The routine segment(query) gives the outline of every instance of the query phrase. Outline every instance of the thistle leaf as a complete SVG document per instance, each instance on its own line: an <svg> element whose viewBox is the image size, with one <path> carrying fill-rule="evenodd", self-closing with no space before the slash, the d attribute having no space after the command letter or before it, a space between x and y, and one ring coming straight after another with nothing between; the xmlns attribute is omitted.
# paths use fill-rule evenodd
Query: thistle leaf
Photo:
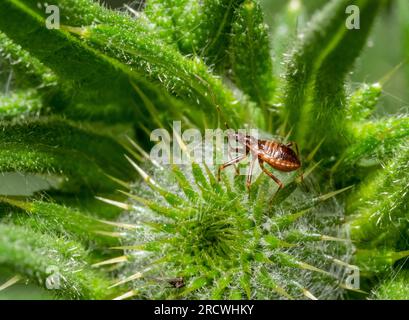
<svg viewBox="0 0 409 320"><path fill-rule="evenodd" d="M53 291L55 295L73 299L103 299L109 297L112 293L108 288L110 283L104 276L87 266L86 261L89 260L86 252L80 244L36 232L25 227L19 226L0 224L0 264L4 267L9 268L20 275L27 278L40 286L45 287L49 278L53 274L58 276L59 284L59 289Z"/></svg>
<svg viewBox="0 0 409 320"><path fill-rule="evenodd" d="M325 136L326 138L321 148L322 152L333 150L341 150L345 145L345 138L342 134L344 124L345 106L344 83L347 72L351 69L355 60L364 46L368 34L382 1L357 1L335 0L327 4L324 9L315 16L308 29L302 36L288 63L286 75L286 91L284 100L285 108L284 113L290 127L294 129L293 135L296 141L306 149L311 151ZM361 29L348 29L345 25L345 8L351 4L358 4L363 18ZM339 147L334 149L334 144Z"/></svg>
<svg viewBox="0 0 409 320"><path fill-rule="evenodd" d="M240 89L245 93L262 108L265 117L269 120L270 116L268 106L272 100L275 85L273 75L273 71L267 27L263 20L264 19L260 5L257 0L245 0L235 12L230 43L231 68L233 73L232 77Z"/></svg>
<svg viewBox="0 0 409 320"><path fill-rule="evenodd" d="M409 279L409 272L406 270L398 271L386 279L374 290L373 295L374 299L385 300L409 300L409 289L408 285Z"/></svg>
<svg viewBox="0 0 409 320"><path fill-rule="evenodd" d="M0 133L1 144L0 157L0 172L13 172L49 174L69 179L64 183L68 189L81 187L104 190L111 190L117 188L118 184L108 178L107 173L119 178L128 179L131 168L123 157L125 151L121 146L111 139L79 128L61 120L55 119L42 119L33 121L25 121L16 123L3 121ZM110 152L113 158L100 157L106 152Z"/></svg>
<svg viewBox="0 0 409 320"><path fill-rule="evenodd" d="M55 234L61 237L66 237L89 245L110 246L118 245L117 238L102 235L104 231L107 234L114 233L115 229L91 216L70 208L53 203L38 201L29 202L5 198L0 200L2 202L11 205L14 209L7 217L3 217L2 220L7 220L16 225L25 226L43 233ZM21 209L21 211L15 210L16 209Z"/></svg>
<svg viewBox="0 0 409 320"><path fill-rule="evenodd" d="M228 41L235 9L244 0L206 0L202 1L196 0L149 0L146 5L145 12L150 20L156 24L160 28L164 38L169 39L176 44L182 53L187 54L194 54L203 58L210 65L214 64L219 65L225 65L228 48Z"/></svg>
<svg viewBox="0 0 409 320"><path fill-rule="evenodd" d="M406 142L400 148L394 159L390 160L383 170L380 170L373 175L368 177L368 181L359 188L349 199L349 204L346 211L353 216L350 219L352 238L360 242L364 247L377 247L381 245L391 248L397 248L400 241L404 242L409 238L406 231L409 224L408 208L409 198L409 175L407 174L409 167L409 148Z"/></svg>

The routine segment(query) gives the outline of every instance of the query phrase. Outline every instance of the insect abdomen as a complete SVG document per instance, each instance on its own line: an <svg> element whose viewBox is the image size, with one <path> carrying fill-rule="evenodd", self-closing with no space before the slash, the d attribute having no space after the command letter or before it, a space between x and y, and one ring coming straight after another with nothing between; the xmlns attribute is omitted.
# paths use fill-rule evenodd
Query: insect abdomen
<svg viewBox="0 0 409 320"><path fill-rule="evenodd" d="M259 157L265 162L271 166L281 171L287 172L297 170L301 165L299 160L297 156L292 149L282 144L277 143L272 141L262 141L260 151Z"/></svg>

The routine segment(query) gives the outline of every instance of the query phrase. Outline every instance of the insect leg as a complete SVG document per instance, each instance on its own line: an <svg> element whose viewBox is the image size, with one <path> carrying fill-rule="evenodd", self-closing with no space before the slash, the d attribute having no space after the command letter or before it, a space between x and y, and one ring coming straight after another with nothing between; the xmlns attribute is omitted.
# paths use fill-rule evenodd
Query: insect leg
<svg viewBox="0 0 409 320"><path fill-rule="evenodd" d="M240 156L229 161L219 166L217 178L219 182L221 179L221 171L228 167L237 163L241 161L247 157L248 153L245 154L247 155Z"/></svg>
<svg viewBox="0 0 409 320"><path fill-rule="evenodd" d="M249 193L250 191L250 190L252 178L254 166L254 164L257 159L257 157L255 157L250 163L250 165L247 177L246 186L248 190Z"/></svg>
<svg viewBox="0 0 409 320"><path fill-rule="evenodd" d="M236 155L237 154L241 153L242 150L239 147L235 146L237 147L232 146L230 140L228 142L228 154L229 158L232 158L231 151L235 151ZM235 170L237 175L239 174L239 170L238 166L234 165Z"/></svg>
<svg viewBox="0 0 409 320"><path fill-rule="evenodd" d="M279 189L282 189L284 186L282 182L269 171L264 167L264 161L259 158L259 163L262 170L262 171L275 181L279 187Z"/></svg>

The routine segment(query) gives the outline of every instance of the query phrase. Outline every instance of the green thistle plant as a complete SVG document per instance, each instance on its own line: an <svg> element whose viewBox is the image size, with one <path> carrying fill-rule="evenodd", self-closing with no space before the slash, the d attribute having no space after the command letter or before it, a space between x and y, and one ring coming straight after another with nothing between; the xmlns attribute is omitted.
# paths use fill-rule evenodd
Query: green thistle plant
<svg viewBox="0 0 409 320"><path fill-rule="evenodd" d="M392 274L392 276L387 279L380 284L376 289L373 295L374 299L393 300L407 300L409 294L407 285L408 281L408 271L403 271L401 272Z"/></svg>
<svg viewBox="0 0 409 320"><path fill-rule="evenodd" d="M7 294L10 286L24 280L46 289L49 278L47 267L54 265L64 279L59 289L50 291L55 297L81 299L130 298L296 298L364 298L408 298L405 288L408 250L408 112L380 115L379 110L391 74L375 83L351 84L349 75L367 43L372 27L388 1L374 0L290 1L287 5L270 4L279 13L271 31L266 24L268 15L264 13L264 3L257 0L148 0L143 8L113 11L91 0L57 0L53 2L60 10L61 28L46 29L46 2L35 0L1 0L0 5L0 153L1 188L0 235L0 267L2 271L0 294ZM166 166L159 168L145 159L150 144L147 137L151 130L158 128L170 129L173 120L181 120L183 128L214 129L225 121L233 128L254 128L283 140L295 140L300 147L305 179L304 185L292 175L278 175L287 186L275 195L276 187L265 175L257 178L248 197L242 175L234 177L232 172L225 172L221 183L215 179L216 168L193 163L189 166ZM17 180L21 175L47 186L24 194L8 192L9 176ZM347 290L341 268L359 266L362 290ZM346 8L350 4L360 7L360 29L345 28ZM405 46L408 38L408 4L397 0ZM137 177L134 167L142 174L143 182ZM387 274L400 271L395 278Z"/></svg>
<svg viewBox="0 0 409 320"><path fill-rule="evenodd" d="M345 190L319 195L312 191L307 192L302 190L300 178L286 177L287 185L278 196L273 196L277 186L267 177L260 175L248 194L245 188L245 176L236 176L231 173L224 174L221 182L217 182L215 175L216 168L200 165L194 162L190 165L176 165L161 167L151 165L151 176L134 164L145 180L147 188L140 184L130 187L133 193L123 192L132 201L127 204L104 200L109 203L128 209L121 219L125 226L134 226L135 231L128 233L124 245L114 249L126 250L129 264L115 286L134 281L133 290L126 293L126 297L135 296L152 299L176 298L227 299L262 299L295 298L326 299L340 297L345 286L342 271L331 273L327 271L338 264L346 266L351 254L351 243L342 230L336 227L343 215L342 207L332 198ZM170 284L177 278L183 288L175 288ZM317 230L328 231L332 234L319 234Z"/></svg>

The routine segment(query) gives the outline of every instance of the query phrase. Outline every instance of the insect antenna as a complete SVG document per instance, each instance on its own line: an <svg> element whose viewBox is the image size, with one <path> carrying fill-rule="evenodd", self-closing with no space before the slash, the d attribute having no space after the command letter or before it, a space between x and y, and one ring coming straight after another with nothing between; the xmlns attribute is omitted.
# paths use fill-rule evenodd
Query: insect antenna
<svg viewBox="0 0 409 320"><path fill-rule="evenodd" d="M225 128L229 130L231 128L228 123L226 118L222 113L222 111L219 105L216 105L217 115L218 113L217 122L217 127L220 128L220 124L222 119L223 119Z"/></svg>

